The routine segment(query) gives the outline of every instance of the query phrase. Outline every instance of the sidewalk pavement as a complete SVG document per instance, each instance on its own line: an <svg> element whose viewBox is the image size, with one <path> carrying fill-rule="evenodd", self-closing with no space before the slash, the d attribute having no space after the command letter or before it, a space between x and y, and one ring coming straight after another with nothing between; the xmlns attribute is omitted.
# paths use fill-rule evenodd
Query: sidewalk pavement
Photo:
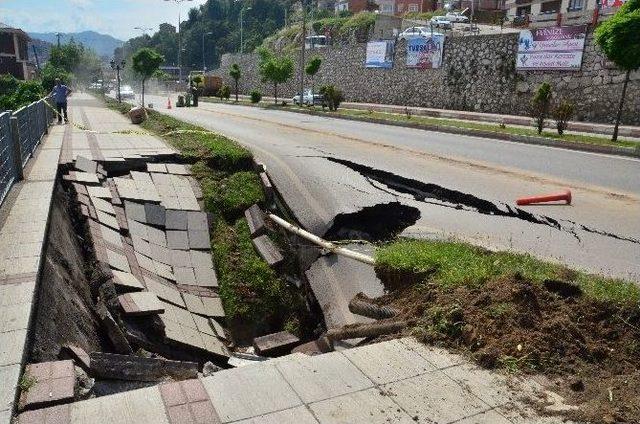
<svg viewBox="0 0 640 424"><path fill-rule="evenodd" d="M198 423L289 424L334 423L357 424L397 423L522 424L526 423L547 424L564 422L560 417L539 416L523 399L527 397L546 397L540 386L531 380L510 379L472 365L462 357L422 345L410 337L310 357L300 353L238 368L216 372L211 376L198 379L167 383L161 385L24 413L19 416L18 424L53 422L61 424L88 424L96 422L174 424ZM554 400L554 408L564 407L554 396L545 395Z"/></svg>
<svg viewBox="0 0 640 424"><path fill-rule="evenodd" d="M527 116L523 116L465 111L419 107L384 104L349 102L342 102L341 107L346 109L365 110L372 110L378 112L405 114L407 109L415 116L420 116L486 123L502 124L532 128L536 125L533 118ZM600 135L612 135L615 125L587 122L570 121L565 133ZM634 139L640 139L640 126L620 125L619 130L619 137ZM262 102L274 101L273 97L263 96ZM555 129L553 121L549 119L546 127ZM248 95L239 95L243 99L250 99ZM283 98L282 100L290 102L290 98Z"/></svg>

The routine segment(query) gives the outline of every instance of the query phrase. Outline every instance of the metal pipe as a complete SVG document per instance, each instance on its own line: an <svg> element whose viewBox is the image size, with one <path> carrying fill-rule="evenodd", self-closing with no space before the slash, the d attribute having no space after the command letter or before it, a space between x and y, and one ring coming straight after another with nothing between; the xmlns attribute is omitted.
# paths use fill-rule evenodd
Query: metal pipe
<svg viewBox="0 0 640 424"><path fill-rule="evenodd" d="M375 265L375 261L374 258L336 245L317 236L295 225L290 223L274 214L268 214L269 218L274 222L287 230L328 250L336 254L340 255L371 265Z"/></svg>

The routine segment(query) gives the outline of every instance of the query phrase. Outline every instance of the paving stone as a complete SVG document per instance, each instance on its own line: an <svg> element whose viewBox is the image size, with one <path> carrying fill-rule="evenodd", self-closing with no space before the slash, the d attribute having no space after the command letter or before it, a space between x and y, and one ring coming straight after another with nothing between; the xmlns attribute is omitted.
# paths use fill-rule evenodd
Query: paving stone
<svg viewBox="0 0 640 424"><path fill-rule="evenodd" d="M170 250L165 247L154 244L150 244L150 257L154 260L162 263L167 265L171 265Z"/></svg>
<svg viewBox="0 0 640 424"><path fill-rule="evenodd" d="M21 410L41 408L73 400L75 383L75 373L73 361L69 360L55 361L32 364L28 364L25 369L25 374L28 378L33 379L34 383L27 391L22 391L20 397L19 406Z"/></svg>
<svg viewBox="0 0 640 424"><path fill-rule="evenodd" d="M442 369L458 365L467 362L462 356L448 352L443 349L425 345L418 342L414 337L400 338L400 342L423 357L438 369Z"/></svg>
<svg viewBox="0 0 640 424"><path fill-rule="evenodd" d="M130 174L133 180L137 182L150 183L152 183L151 175L147 172L134 171L130 171Z"/></svg>
<svg viewBox="0 0 640 424"><path fill-rule="evenodd" d="M218 372L212 376L201 379L215 408L223 422L245 419L261 415L292 408L301 405L301 401L273 365L264 364L260 366L251 366ZM224 396L219 395L224 392Z"/></svg>
<svg viewBox="0 0 640 424"><path fill-rule="evenodd" d="M253 344L256 354L264 356L279 356L290 352L292 348L293 348L300 343L300 339L285 330L280 332L274 333L254 338Z"/></svg>
<svg viewBox="0 0 640 424"><path fill-rule="evenodd" d="M212 326L217 336L222 339L227 340L227 337L223 327L220 324L216 319L210 317L209 322Z"/></svg>
<svg viewBox="0 0 640 424"><path fill-rule="evenodd" d="M166 164L166 168L168 173L172 174L183 175L188 175L191 173L187 166L182 164Z"/></svg>
<svg viewBox="0 0 640 424"><path fill-rule="evenodd" d="M139 222L133 221L135 220L128 219L127 224L129 228L129 233L133 236L137 236L143 239L148 241L149 236L148 235L148 229L149 227Z"/></svg>
<svg viewBox="0 0 640 424"><path fill-rule="evenodd" d="M74 361L74 364L80 367L85 371L89 372L90 368L90 358L88 353L83 349L75 345L69 344L64 344L61 349L61 354Z"/></svg>
<svg viewBox="0 0 640 424"><path fill-rule="evenodd" d="M121 248L123 247L122 241L120 233L104 225L100 225L100 234L103 240L111 244L116 247Z"/></svg>
<svg viewBox="0 0 640 424"><path fill-rule="evenodd" d="M146 217L147 223L153 225L164 227L166 222L166 211L164 206L154 204L150 203L146 203L144 206Z"/></svg>
<svg viewBox="0 0 640 424"><path fill-rule="evenodd" d="M92 173L96 173L97 171L97 163L94 161L87 158L83 156L77 156L76 158L75 165L74 163L75 168L81 171Z"/></svg>
<svg viewBox="0 0 640 424"><path fill-rule="evenodd" d="M166 173L167 171L166 165L161 163L147 163L147 171L150 172Z"/></svg>
<svg viewBox="0 0 640 424"><path fill-rule="evenodd" d="M388 395L412 417L417 416L419 421L450 422L486 411L490 408L476 397L451 380L440 371L435 371L430 373L389 384L381 387Z"/></svg>
<svg viewBox="0 0 640 424"><path fill-rule="evenodd" d="M191 285L195 285L196 281L194 272L193 268L181 267L175 267L174 270L175 280L177 284Z"/></svg>
<svg viewBox="0 0 640 424"><path fill-rule="evenodd" d="M172 271L170 266L163 263L157 261L153 261L153 264L155 268L156 272L156 274L168 280L170 280L175 281L177 279Z"/></svg>
<svg viewBox="0 0 640 424"><path fill-rule="evenodd" d="M387 342L373 344L361 347L357 349L349 349L342 352L347 358L363 372L366 376L377 384L384 384L416 376L435 370L434 366L416 352L410 349L398 340L392 340Z"/></svg>
<svg viewBox="0 0 640 424"><path fill-rule="evenodd" d="M96 210L99 210L107 213L113 215L117 214L116 213L111 203L101 198L96 197L92 197L91 199L91 203L92 203Z"/></svg>
<svg viewBox="0 0 640 424"><path fill-rule="evenodd" d="M17 424L70 424L71 422L70 405L60 405L31 411L26 411L20 414L17 421Z"/></svg>
<svg viewBox="0 0 640 424"><path fill-rule="evenodd" d="M309 403L372 387L373 383L346 358L340 352L333 352L327 354L280 362L277 366L285 378L305 403Z"/></svg>
<svg viewBox="0 0 640 424"><path fill-rule="evenodd" d="M209 268L195 267L194 272L196 280L196 285L204 287L218 287L217 275L213 268Z"/></svg>
<svg viewBox="0 0 640 424"><path fill-rule="evenodd" d="M113 270L113 280L114 284L127 290L134 290L132 291L143 290L145 288L141 281L134 275L132 273Z"/></svg>
<svg viewBox="0 0 640 424"><path fill-rule="evenodd" d="M167 245L170 249L185 250L189 250L189 240L188 236L187 231L167 230L166 234L167 240Z"/></svg>
<svg viewBox="0 0 640 424"><path fill-rule="evenodd" d="M137 292L133 293L129 293L118 296L118 300L125 314L134 316L143 315L158 314L164 312L164 307L156 295L150 292Z"/></svg>
<svg viewBox="0 0 640 424"><path fill-rule="evenodd" d="M209 232L206 230L196 230L192 231L188 231L189 245L190 249L199 249L203 250L210 249L210 241Z"/></svg>
<svg viewBox="0 0 640 424"><path fill-rule="evenodd" d="M252 237L260 236L266 232L265 217L264 213L257 204L254 204L244 212L249 228L251 236Z"/></svg>
<svg viewBox="0 0 640 424"><path fill-rule="evenodd" d="M96 417L108 417L108 423L129 424L140 424L144 423L163 424L169 424L160 392L157 386L134 390L74 403L70 406L71 410L71 419L74 424L96 424Z"/></svg>
<svg viewBox="0 0 640 424"><path fill-rule="evenodd" d="M208 315L201 297L188 293L182 293L183 298L187 309L192 312L203 315Z"/></svg>
<svg viewBox="0 0 640 424"><path fill-rule="evenodd" d="M205 333L200 333L202 339L204 343L204 349L212 353L216 354L220 356L229 357L230 353L226 345L215 336L210 335Z"/></svg>
<svg viewBox="0 0 640 424"><path fill-rule="evenodd" d="M213 268L213 263L210 251L205 252L201 251L191 250L190 252L191 258L191 262L194 268Z"/></svg>
<svg viewBox="0 0 640 424"><path fill-rule="evenodd" d="M73 172L66 176L68 180L77 182L90 185L91 184L100 184L100 181L96 173L78 172Z"/></svg>
<svg viewBox="0 0 640 424"><path fill-rule="evenodd" d="M151 244L142 238L136 235L132 235L131 239L133 244L134 251L151 258Z"/></svg>
<svg viewBox="0 0 640 424"><path fill-rule="evenodd" d="M239 421L236 424L317 424L318 422L305 406L298 407L259 416L245 420Z"/></svg>
<svg viewBox="0 0 640 424"><path fill-rule="evenodd" d="M134 381L163 381L168 377L181 380L183 379L196 378L198 374L198 364L194 362L170 360L162 358L151 358L134 355L125 355L101 352L92 352L90 355L91 374L101 378Z"/></svg>
<svg viewBox="0 0 640 424"><path fill-rule="evenodd" d="M137 262L140 267L152 273L157 273L155 265L153 260L146 256L136 251L135 253L135 257Z"/></svg>
<svg viewBox="0 0 640 424"><path fill-rule="evenodd" d="M384 395L378 388L373 388L362 391L360 391L314 403L308 406L321 423L377 424L397 423L404 424L416 423L416 421L394 403L391 397ZM428 418L423 422L435 422Z"/></svg>
<svg viewBox="0 0 640 424"><path fill-rule="evenodd" d="M253 239L252 242L256 250L261 257L271 266L276 266L280 264L284 259L278 248L275 245L268 237L267 235L263 235Z"/></svg>
<svg viewBox="0 0 640 424"><path fill-rule="evenodd" d="M463 364L458 366L445 369L442 372L451 378L492 407L496 407L507 403L518 398L518 394L508 389L506 378L498 374L480 368L471 364Z"/></svg>
<svg viewBox="0 0 640 424"><path fill-rule="evenodd" d="M0 333L18 330L27 329L28 327L31 310L31 303L23 303L21 304L11 305L5 306L0 308Z"/></svg>
<svg viewBox="0 0 640 424"><path fill-rule="evenodd" d="M170 250L170 256L172 263L171 265L175 267L192 267L191 256L187 250ZM167 233L167 243L170 248L171 246L170 238ZM197 278L197 272L196 274L196 280Z"/></svg>
<svg viewBox="0 0 640 424"><path fill-rule="evenodd" d="M211 319L206 317L201 316L196 314L192 314L192 317L196 325L198 331L202 333L207 334L211 336L217 336L217 335L211 323Z"/></svg>
<svg viewBox="0 0 640 424"><path fill-rule="evenodd" d="M151 243L161 246L165 247L167 246L166 241L166 237L165 232L156 228L147 226L147 230L148 236L148 241Z"/></svg>
<svg viewBox="0 0 640 424"><path fill-rule="evenodd" d="M151 278L145 276L144 278L147 288L147 290L157 295L161 299L165 300L174 304L182 307L186 307L183 299L180 293L176 288L163 283L157 281Z"/></svg>
<svg viewBox="0 0 640 424"><path fill-rule="evenodd" d="M167 209L166 214L166 228L173 230L187 230L188 226L188 220L187 216L188 212L179 210L175 210Z"/></svg>
<svg viewBox="0 0 640 424"><path fill-rule="evenodd" d="M19 363L12 365L0 367L0 385L0 411L12 408L18 383L20 376L21 367Z"/></svg>
<svg viewBox="0 0 640 424"><path fill-rule="evenodd" d="M209 229L208 225L207 214L204 212L188 212L187 218L188 226L187 230L191 231L200 230L204 231Z"/></svg>
<svg viewBox="0 0 640 424"><path fill-rule="evenodd" d="M127 219L136 221L142 223L147 223L145 209L145 205L127 200L124 201L124 206Z"/></svg>
<svg viewBox="0 0 640 424"><path fill-rule="evenodd" d="M87 186L87 191L90 197L95 197L99 198L108 199L112 198L112 194L110 190L108 188L99 186L89 186L88 188Z"/></svg>
<svg viewBox="0 0 640 424"><path fill-rule="evenodd" d="M96 212L97 218L100 223L105 225L117 231L121 230L120 229L119 224L116 218L113 216L109 214L99 210L97 211Z"/></svg>
<svg viewBox="0 0 640 424"><path fill-rule="evenodd" d="M210 424L217 424L221 422L202 384L198 379L184 381L164 384L159 387L166 407L170 422L177 424Z"/></svg>
<svg viewBox="0 0 640 424"><path fill-rule="evenodd" d="M113 251L107 248L106 253L108 262L111 267L117 270L128 272L132 272L131 271L127 258L123 255Z"/></svg>

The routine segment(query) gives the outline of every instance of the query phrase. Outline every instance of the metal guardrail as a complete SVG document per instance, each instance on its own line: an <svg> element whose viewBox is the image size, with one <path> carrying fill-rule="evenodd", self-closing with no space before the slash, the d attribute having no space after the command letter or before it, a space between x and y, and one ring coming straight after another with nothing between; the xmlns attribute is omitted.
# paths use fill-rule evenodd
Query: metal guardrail
<svg viewBox="0 0 640 424"><path fill-rule="evenodd" d="M23 170L47 131L54 117L54 112L44 101L50 102L51 98L46 98L14 111L7 111L0 113L0 206L4 200L12 185L23 178Z"/></svg>

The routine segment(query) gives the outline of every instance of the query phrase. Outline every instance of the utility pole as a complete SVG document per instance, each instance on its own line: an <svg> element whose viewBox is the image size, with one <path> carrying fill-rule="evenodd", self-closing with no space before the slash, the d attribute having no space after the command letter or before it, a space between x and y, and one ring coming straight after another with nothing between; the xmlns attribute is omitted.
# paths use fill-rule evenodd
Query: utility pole
<svg viewBox="0 0 640 424"><path fill-rule="evenodd" d="M58 33L55 34L57 38L57 47L59 48L61 44L60 43L60 38L62 34L58 32Z"/></svg>
<svg viewBox="0 0 640 424"><path fill-rule="evenodd" d="M179 83L182 83L182 58L181 31L181 19L180 12L179 10L178 17L178 57L179 79ZM184 1L194 1L192 0L163 0L166 1L172 1L178 4L179 5Z"/></svg>
<svg viewBox="0 0 640 424"><path fill-rule="evenodd" d="M202 66L203 72L207 73L206 72L205 55L205 36L214 34L211 32L204 33L203 31L202 38Z"/></svg>
<svg viewBox="0 0 640 424"><path fill-rule="evenodd" d="M119 103L121 103L121 96L120 81L121 83L120 75L120 71L124 69L125 65L125 61L121 59L121 62L117 63L116 63L115 59L112 59L110 63L111 68L115 70L116 71L117 79L117 98Z"/></svg>
<svg viewBox="0 0 640 424"><path fill-rule="evenodd" d="M304 75L305 59L306 37L306 11L305 0L301 0L302 6L302 35L301 58L299 67L300 77L300 100L299 105L302 107L304 103Z"/></svg>
<svg viewBox="0 0 640 424"><path fill-rule="evenodd" d="M246 10L251 10L251 7L246 8L242 7L240 11L240 52L242 55L243 51L243 12Z"/></svg>

